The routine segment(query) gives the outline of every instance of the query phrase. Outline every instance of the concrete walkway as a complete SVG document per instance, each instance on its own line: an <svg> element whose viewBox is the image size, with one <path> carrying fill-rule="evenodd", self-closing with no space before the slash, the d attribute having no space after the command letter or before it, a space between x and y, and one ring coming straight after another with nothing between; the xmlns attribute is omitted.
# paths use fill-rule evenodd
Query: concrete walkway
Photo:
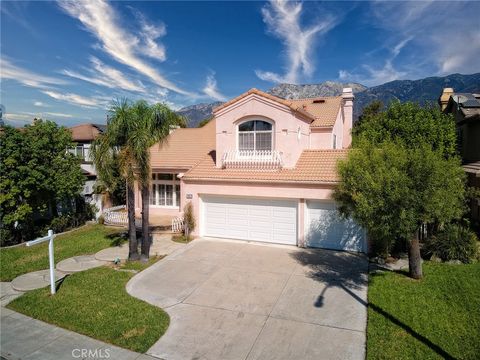
<svg viewBox="0 0 480 360"><path fill-rule="evenodd" d="M0 282L0 306L6 306L7 304L23 294L23 292L18 291L14 289L13 288L10 282Z"/></svg>
<svg viewBox="0 0 480 360"><path fill-rule="evenodd" d="M131 295L163 308L172 318L167 331L146 353L167 360L207 359L258 360L280 360L365 359L367 308L367 278L368 263L365 256L326 250L301 249L293 247L252 244L242 242L211 240L195 240L186 247L133 277L127 285L127 290Z"/></svg>
<svg viewBox="0 0 480 360"><path fill-rule="evenodd" d="M12 359L33 360L91 359L150 360L156 358L117 347L86 336L51 325L5 308L8 303L28 291L49 286L49 270L42 270L20 275L11 282L0 282L0 298L1 302L0 313L0 339L1 357L8 360ZM114 261L118 257L124 261L128 256L128 244L121 247L106 248L95 255L85 255L69 258L59 262L55 271L56 281L60 280L68 274L86 270L104 265L108 262ZM156 235L150 251L150 255L167 255L186 245L171 241L171 235L167 234Z"/></svg>
<svg viewBox="0 0 480 360"><path fill-rule="evenodd" d="M185 246L185 244L178 243L171 240L171 234L154 234L153 241L150 250L150 255L153 256L168 255L177 250ZM119 246L107 248L100 251L95 254L95 259L102 261L114 262L117 259L123 261L127 260L129 251L128 243L125 243Z"/></svg>
<svg viewBox="0 0 480 360"><path fill-rule="evenodd" d="M65 273L73 273L87 270L105 265L108 262L96 260L94 255L82 255L66 259L57 263L56 268L58 270Z"/></svg>
<svg viewBox="0 0 480 360"><path fill-rule="evenodd" d="M41 270L38 271L27 273L19 276L14 279L11 284L13 289L19 291L25 292L45 287L50 285L50 270ZM55 281L58 281L64 278L67 274L61 271L55 270Z"/></svg>
<svg viewBox="0 0 480 360"><path fill-rule="evenodd" d="M96 340L80 334L51 325L5 308L1 306L0 311L0 340L1 356L6 359L39 360L105 359L126 360L153 360L153 357L147 355L134 352Z"/></svg>

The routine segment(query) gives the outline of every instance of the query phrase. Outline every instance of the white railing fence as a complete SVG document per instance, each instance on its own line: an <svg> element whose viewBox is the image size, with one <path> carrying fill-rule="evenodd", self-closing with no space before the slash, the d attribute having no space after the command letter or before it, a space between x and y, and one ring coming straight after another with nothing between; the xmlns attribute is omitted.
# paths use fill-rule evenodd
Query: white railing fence
<svg viewBox="0 0 480 360"><path fill-rule="evenodd" d="M183 217L176 217L172 219L172 232L183 232L184 228L184 222Z"/></svg>
<svg viewBox="0 0 480 360"><path fill-rule="evenodd" d="M128 213L125 205L117 206L103 210L104 222L107 225L128 226ZM135 223L136 227L141 227L141 220L136 218Z"/></svg>
<svg viewBox="0 0 480 360"><path fill-rule="evenodd" d="M274 150L231 150L225 152L222 159L222 167L225 168L251 169L256 170L269 170L278 169L283 166L281 152Z"/></svg>

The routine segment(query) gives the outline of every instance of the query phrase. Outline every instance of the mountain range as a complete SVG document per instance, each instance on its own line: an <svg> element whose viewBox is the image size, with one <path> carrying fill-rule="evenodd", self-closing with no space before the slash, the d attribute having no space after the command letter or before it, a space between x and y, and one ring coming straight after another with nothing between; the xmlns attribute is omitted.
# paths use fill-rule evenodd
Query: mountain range
<svg viewBox="0 0 480 360"><path fill-rule="evenodd" d="M356 83L345 83L329 81L318 84L307 84L303 85L287 84L280 84L268 90L267 92L276 96L287 99L310 98L324 96L336 96L341 94L344 87L351 87L355 95L354 110L354 117L357 118L361 113L364 107L375 100L379 100L386 105L394 100L398 100L402 102L410 101L422 104L431 103L435 103L445 87L451 87L456 92L480 93L480 73L470 75L454 74L442 77L428 77L423 79L413 80L396 80L377 86L369 87ZM190 127L196 127L200 121L212 116L212 109L223 103L219 102L203 103L185 107L179 110L178 113L186 117Z"/></svg>

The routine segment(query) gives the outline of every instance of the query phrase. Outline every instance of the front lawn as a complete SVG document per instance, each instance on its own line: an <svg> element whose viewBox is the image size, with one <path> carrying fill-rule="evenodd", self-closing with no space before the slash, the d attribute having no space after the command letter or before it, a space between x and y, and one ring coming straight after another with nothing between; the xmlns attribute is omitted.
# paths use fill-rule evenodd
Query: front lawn
<svg viewBox="0 0 480 360"><path fill-rule="evenodd" d="M88 225L63 235L54 238L54 242L55 248L54 255L56 263L67 258L79 255L93 254L105 248L119 244L123 240L120 236L121 230L117 228L106 227L106 226L95 224L93 225ZM22 274L33 271L45 269L49 268L48 251L48 242L30 247L23 246L11 248L4 248L0 249L0 281L10 281Z"/></svg>
<svg viewBox="0 0 480 360"><path fill-rule="evenodd" d="M377 274L371 274L368 293L369 303L367 337L367 359L438 359L442 358L475 359L480 358L480 263L467 265L454 265L426 262L423 269L425 278L420 281L410 279L403 273L386 272Z"/></svg>
<svg viewBox="0 0 480 360"><path fill-rule="evenodd" d="M125 285L134 274L130 272L120 271L107 267L101 267L67 276L55 296L51 296L48 287L29 292L18 298L9 304L9 308L40 320L125 348L142 353L148 350L165 332L169 324L169 316L161 309L128 295L125 289Z"/></svg>

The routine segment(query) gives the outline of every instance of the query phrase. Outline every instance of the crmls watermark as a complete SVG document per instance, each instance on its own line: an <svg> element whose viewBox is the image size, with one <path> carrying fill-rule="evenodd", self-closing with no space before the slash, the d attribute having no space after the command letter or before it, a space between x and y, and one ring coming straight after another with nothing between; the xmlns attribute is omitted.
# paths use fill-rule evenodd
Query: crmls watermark
<svg viewBox="0 0 480 360"><path fill-rule="evenodd" d="M77 348L79 349L73 349L72 352L72 357L77 359L109 359L110 357L110 349L83 349Z"/></svg>

